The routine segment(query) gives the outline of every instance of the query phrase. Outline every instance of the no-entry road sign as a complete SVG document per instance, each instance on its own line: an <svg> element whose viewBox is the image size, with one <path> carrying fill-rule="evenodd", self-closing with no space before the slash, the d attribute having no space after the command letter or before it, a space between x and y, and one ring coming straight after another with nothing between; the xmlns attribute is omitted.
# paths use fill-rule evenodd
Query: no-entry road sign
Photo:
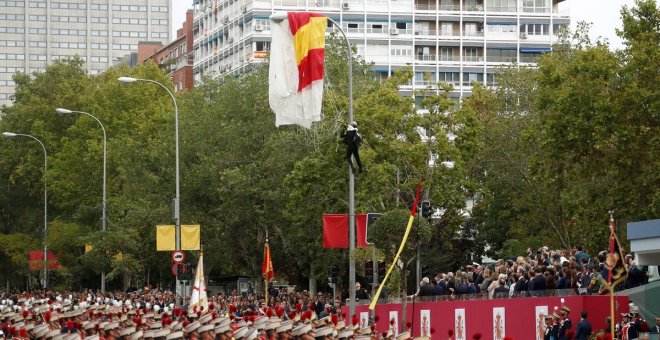
<svg viewBox="0 0 660 340"><path fill-rule="evenodd" d="M185 259L185 254L183 251L179 250L172 252L172 259L175 264L182 263Z"/></svg>

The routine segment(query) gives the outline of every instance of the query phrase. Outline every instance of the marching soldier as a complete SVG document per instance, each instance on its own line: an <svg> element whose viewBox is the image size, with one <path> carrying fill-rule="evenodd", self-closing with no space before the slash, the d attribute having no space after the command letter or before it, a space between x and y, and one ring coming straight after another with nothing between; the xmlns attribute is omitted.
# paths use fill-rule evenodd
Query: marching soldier
<svg viewBox="0 0 660 340"><path fill-rule="evenodd" d="M559 328L559 332L558 336L559 336L558 340L568 340L568 330L572 328L572 323L570 319L569 318L570 308L564 305L563 304L560 311L561 315L561 320Z"/></svg>

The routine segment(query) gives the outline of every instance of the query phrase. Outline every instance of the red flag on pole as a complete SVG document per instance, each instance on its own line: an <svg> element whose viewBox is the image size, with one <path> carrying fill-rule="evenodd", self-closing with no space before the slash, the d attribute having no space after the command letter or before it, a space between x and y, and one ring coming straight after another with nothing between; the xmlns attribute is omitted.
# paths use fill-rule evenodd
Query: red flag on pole
<svg viewBox="0 0 660 340"><path fill-rule="evenodd" d="M262 267L262 274L264 278L265 279L269 281L273 279L274 277L274 270L271 257L269 245L268 241L267 240L264 246L264 257Z"/></svg>

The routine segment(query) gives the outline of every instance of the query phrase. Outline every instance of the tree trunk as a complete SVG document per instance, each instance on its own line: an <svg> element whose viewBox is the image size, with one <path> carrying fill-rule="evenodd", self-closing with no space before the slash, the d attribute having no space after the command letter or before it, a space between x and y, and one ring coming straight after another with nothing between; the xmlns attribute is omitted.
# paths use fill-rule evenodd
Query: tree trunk
<svg viewBox="0 0 660 340"><path fill-rule="evenodd" d="M315 276L314 268L312 265L310 269L309 286L309 290L310 294L315 295L316 295L317 291L317 280Z"/></svg>

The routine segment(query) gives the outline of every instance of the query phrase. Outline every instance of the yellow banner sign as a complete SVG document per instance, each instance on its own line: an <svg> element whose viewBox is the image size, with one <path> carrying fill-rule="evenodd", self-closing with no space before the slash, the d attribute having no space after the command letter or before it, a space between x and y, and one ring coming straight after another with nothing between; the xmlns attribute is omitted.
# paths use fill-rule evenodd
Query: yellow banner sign
<svg viewBox="0 0 660 340"><path fill-rule="evenodd" d="M157 251L172 251L176 250L175 233L175 225L156 225L156 245ZM200 225L181 225L181 250L200 250L200 243L201 229Z"/></svg>

